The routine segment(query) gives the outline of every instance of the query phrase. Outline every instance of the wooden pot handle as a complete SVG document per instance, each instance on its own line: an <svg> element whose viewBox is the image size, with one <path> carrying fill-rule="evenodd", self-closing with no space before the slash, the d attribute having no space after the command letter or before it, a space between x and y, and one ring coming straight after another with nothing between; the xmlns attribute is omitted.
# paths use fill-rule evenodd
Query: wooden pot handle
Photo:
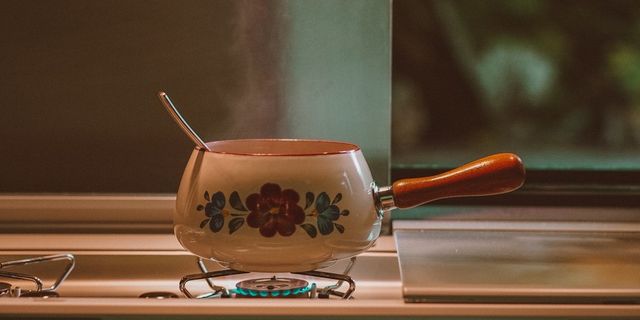
<svg viewBox="0 0 640 320"><path fill-rule="evenodd" d="M517 155L509 153L502 153L489 156L472 162L447 172L438 175L427 177L403 179L394 182L391 188L394 206L398 208L410 208L439 199L457 197L494 195L505 193L515 190L523 185L525 178L525 171L522 161Z"/></svg>

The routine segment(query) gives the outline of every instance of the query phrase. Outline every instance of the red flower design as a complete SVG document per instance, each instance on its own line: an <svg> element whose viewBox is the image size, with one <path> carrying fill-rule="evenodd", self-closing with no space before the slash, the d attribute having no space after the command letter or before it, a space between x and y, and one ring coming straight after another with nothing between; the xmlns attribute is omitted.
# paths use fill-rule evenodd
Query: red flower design
<svg viewBox="0 0 640 320"><path fill-rule="evenodd" d="M246 220L249 226L255 228L259 228L260 233L266 237L272 237L277 233L283 236L291 236L295 231L295 225L304 223L305 218L305 214L303 209L297 204L299 200L299 196L297 192L291 189L281 190L279 185L272 183L266 183L261 187L260 192L249 195L246 199L247 208L251 211Z"/></svg>

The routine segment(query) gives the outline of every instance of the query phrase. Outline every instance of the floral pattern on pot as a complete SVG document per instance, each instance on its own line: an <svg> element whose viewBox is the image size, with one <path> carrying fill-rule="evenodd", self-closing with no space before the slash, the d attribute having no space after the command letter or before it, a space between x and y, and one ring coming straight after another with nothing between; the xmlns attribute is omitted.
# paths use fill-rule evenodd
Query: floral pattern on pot
<svg viewBox="0 0 640 320"><path fill-rule="evenodd" d="M224 209L225 205L225 195L221 192L217 192L210 197L208 191L205 191L204 195L204 199L208 201L205 205L198 205L196 209L200 211L204 210L207 219L203 220L200 225L201 228L203 228L208 224L211 231L216 232L220 231L224 225L224 217L230 213Z"/></svg>
<svg viewBox="0 0 640 320"><path fill-rule="evenodd" d="M248 225L253 228L259 228L259 232L266 237L270 237L274 236L276 232L283 236L290 236L295 232L296 226L303 223L305 219L305 214L302 208L298 204L300 199L298 193L291 189L282 190L279 185L272 183L266 183L261 187L260 192L249 195L246 200L246 204L251 213L247 216L246 220Z"/></svg>
<svg viewBox="0 0 640 320"><path fill-rule="evenodd" d="M224 228L225 217L230 216L232 217L228 224L229 234L233 234L246 223L249 227L258 229L259 233L265 237L272 237L277 234L287 237L295 233L298 226L306 232L309 237L314 238L319 234L324 235L329 235L335 230L340 233L344 233L345 227L337 222L340 217L349 215L349 210L340 210L338 204L342 198L342 194L338 192L332 201L326 192L320 193L317 197L311 192L305 193L305 205L304 209L299 205L300 199L299 193L292 189L282 189L277 183L265 183L260 187L260 192L249 195L243 203L237 191L232 192L229 197L229 204L235 210L231 212L225 208L225 195L220 191L216 192L213 196L209 197L209 192L205 190L204 197L208 202L204 205L199 204L195 209L199 211L204 211L206 217L199 226L203 228L208 225L210 230L216 234ZM306 221L312 220L315 216L315 221Z"/></svg>

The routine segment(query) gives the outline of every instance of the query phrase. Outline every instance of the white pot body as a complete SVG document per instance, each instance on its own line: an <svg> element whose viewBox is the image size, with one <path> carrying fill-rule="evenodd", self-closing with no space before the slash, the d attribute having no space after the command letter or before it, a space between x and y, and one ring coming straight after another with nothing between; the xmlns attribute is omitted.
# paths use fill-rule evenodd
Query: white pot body
<svg viewBox="0 0 640 320"><path fill-rule="evenodd" d="M201 257L214 260L232 269L257 272L295 272L311 270L327 266L338 260L353 256L369 248L379 236L382 218L375 206L371 173L359 148L344 152L325 154L274 154L237 154L194 150L184 172L178 192L174 217L174 233L184 248Z"/></svg>

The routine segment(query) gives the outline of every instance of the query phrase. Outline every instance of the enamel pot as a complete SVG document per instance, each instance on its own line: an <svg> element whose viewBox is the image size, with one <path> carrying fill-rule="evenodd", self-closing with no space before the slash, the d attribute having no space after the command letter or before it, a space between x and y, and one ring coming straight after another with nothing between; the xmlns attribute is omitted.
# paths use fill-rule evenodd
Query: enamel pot
<svg viewBox="0 0 640 320"><path fill-rule="evenodd" d="M264 272L297 272L313 270L330 265L337 260L351 257L371 247L380 234L383 215L390 210L411 208L434 200L453 197L490 195L503 193L518 189L523 183L525 174L521 159L513 154L497 154L475 161L453 170L436 176L398 180L391 186L379 187L374 183L368 166L359 147L353 144L333 141L260 139L262 140L232 140L207 143L208 151L198 147L192 152L182 178L177 196L174 224L175 234L184 248L201 257L214 260L227 267L241 271Z"/></svg>

